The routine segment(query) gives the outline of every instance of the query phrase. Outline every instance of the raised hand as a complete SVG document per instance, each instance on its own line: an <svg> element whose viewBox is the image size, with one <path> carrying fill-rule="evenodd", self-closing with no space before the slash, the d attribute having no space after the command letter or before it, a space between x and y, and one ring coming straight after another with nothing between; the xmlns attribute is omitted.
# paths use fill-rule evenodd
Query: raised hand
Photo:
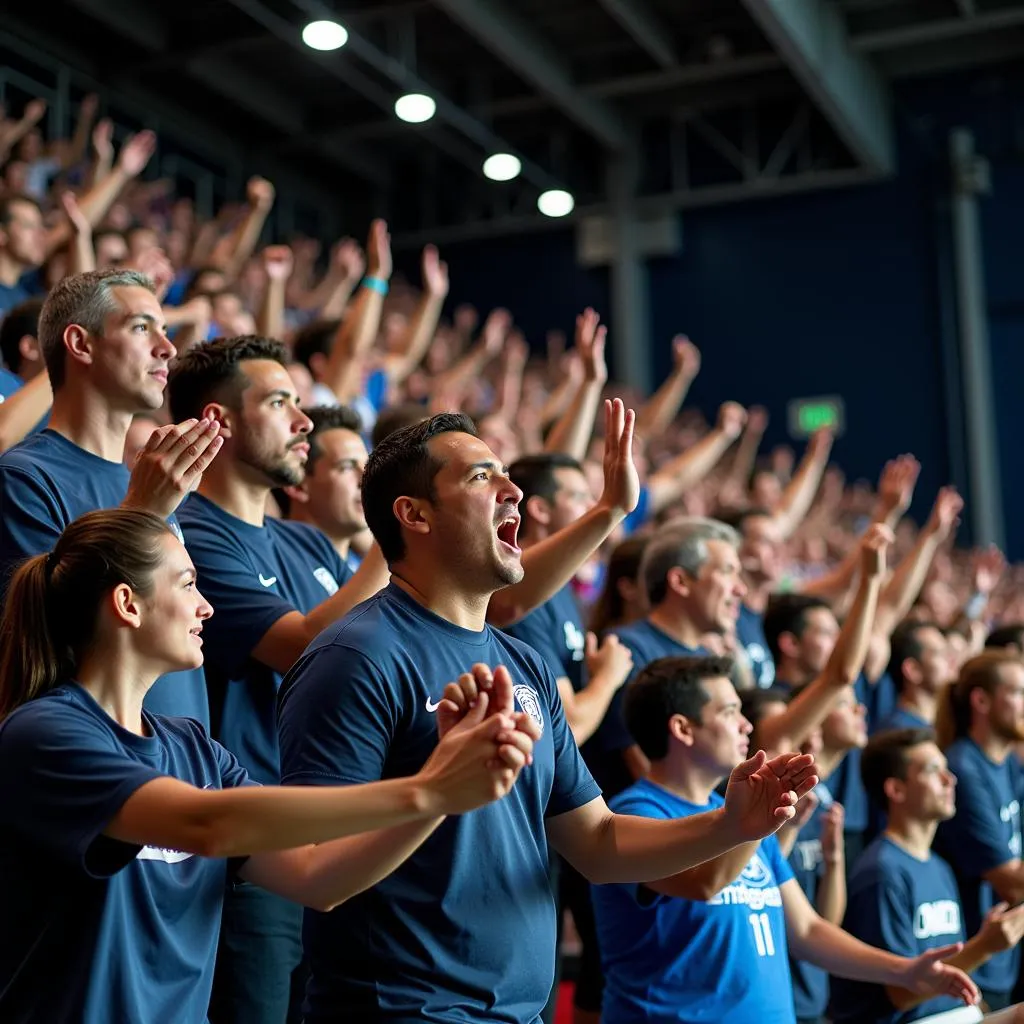
<svg viewBox="0 0 1024 1024"><path fill-rule="evenodd" d="M286 282L291 276L294 268L294 256L289 246L283 245L266 246L261 255L264 267L268 277L272 281Z"/></svg>
<svg viewBox="0 0 1024 1024"><path fill-rule="evenodd" d="M118 159L118 167L123 174L133 178L139 175L145 168L156 151L157 143L156 135L152 131L144 130L130 136L121 149Z"/></svg>
<svg viewBox="0 0 1024 1024"><path fill-rule="evenodd" d="M740 436L747 421L747 412L741 405L735 402L726 402L719 409L717 428L729 439L734 440Z"/></svg>
<svg viewBox="0 0 1024 1024"><path fill-rule="evenodd" d="M40 98L36 98L29 101L24 108L23 119L30 124L37 124L45 114L47 109L47 105L46 101Z"/></svg>
<svg viewBox="0 0 1024 1024"><path fill-rule="evenodd" d="M92 236L92 226L79 206L75 194L69 190L62 193L61 198L62 205L70 223L76 235L85 236Z"/></svg>
<svg viewBox="0 0 1024 1024"><path fill-rule="evenodd" d="M769 421L769 416L767 411L764 407L758 406L752 406L748 411L747 416L746 431L757 436L762 436L766 431Z"/></svg>
<svg viewBox="0 0 1024 1024"><path fill-rule="evenodd" d="M941 542L947 539L959 524L959 516L964 504L963 500L954 487L945 487L940 489L925 529L934 535Z"/></svg>
<svg viewBox="0 0 1024 1024"><path fill-rule="evenodd" d="M589 678L601 676L616 689L623 685L629 677L633 667L633 655L629 648L622 644L614 634L607 634L599 644L597 637L593 632L587 632L585 644L585 659Z"/></svg>
<svg viewBox="0 0 1024 1024"><path fill-rule="evenodd" d="M879 500L884 512L902 516L910 507L921 466L913 455L904 454L887 463L882 472L878 490Z"/></svg>
<svg viewBox="0 0 1024 1024"><path fill-rule="evenodd" d="M381 279L386 281L390 279L393 267L390 237L386 222L381 219L376 219L371 222L366 251L367 259L368 276Z"/></svg>
<svg viewBox="0 0 1024 1024"><path fill-rule="evenodd" d="M157 298L162 301L174 280L174 270L169 260L161 248L154 247L141 252L135 261L135 268L152 280Z"/></svg>
<svg viewBox="0 0 1024 1024"><path fill-rule="evenodd" d="M994 954L1014 948L1024 936L1024 904L1011 908L1007 902L1000 902L991 908L985 918L979 931L979 935L987 951Z"/></svg>
<svg viewBox="0 0 1024 1024"><path fill-rule="evenodd" d="M490 313L483 327L482 336L484 347L489 356L494 357L500 353L512 326L512 318L507 309L497 308Z"/></svg>
<svg viewBox="0 0 1024 1024"><path fill-rule="evenodd" d="M455 309L454 316L454 326L457 331L466 336L470 336L476 329L479 319L477 311L474 307L468 304L462 304Z"/></svg>
<svg viewBox="0 0 1024 1024"><path fill-rule="evenodd" d="M672 340L673 352L673 364L675 373L691 381L698 375L701 367L701 353L686 335L678 335Z"/></svg>
<svg viewBox="0 0 1024 1024"><path fill-rule="evenodd" d="M366 267L366 261L362 250L356 241L351 238L342 238L333 248L331 254L331 268L347 281L358 281L362 276Z"/></svg>
<svg viewBox="0 0 1024 1024"><path fill-rule="evenodd" d="M144 509L166 518L172 514L181 502L199 482L203 471L207 468L222 446L223 440L219 433L220 425L216 419L205 418L201 420L190 419L182 423L163 426L154 431L139 455L132 472L123 506Z"/></svg>
<svg viewBox="0 0 1024 1024"><path fill-rule="evenodd" d="M529 357L529 346L521 332L513 331L509 335L503 351L503 364L510 373L522 374Z"/></svg>
<svg viewBox="0 0 1024 1024"><path fill-rule="evenodd" d="M423 780L438 800L438 812L444 814L462 814L501 798L511 790L521 770L529 763L533 749L533 740L528 734L517 729L513 720L505 714L488 715L489 694L481 694L462 720L448 732L428 759L420 773Z"/></svg>
<svg viewBox="0 0 1024 1024"><path fill-rule="evenodd" d="M901 986L917 994L929 996L948 995L969 1005L975 1005L979 999L979 993L976 985L962 970L943 962L958 953L962 948L962 942L930 950L916 958L907 960L900 982Z"/></svg>
<svg viewBox="0 0 1024 1024"><path fill-rule="evenodd" d="M975 592L990 596L1006 571L1007 563L1003 554L994 544L975 554L973 560L973 576Z"/></svg>
<svg viewBox="0 0 1024 1024"><path fill-rule="evenodd" d="M99 121L94 128L91 137L93 149L97 156L102 160L113 161L113 124L110 119L104 118Z"/></svg>
<svg viewBox="0 0 1024 1024"><path fill-rule="evenodd" d="M797 802L795 809L795 814L793 818L785 823L784 827L798 832L808 823L819 805L819 800L813 791L808 793Z"/></svg>
<svg viewBox="0 0 1024 1024"><path fill-rule="evenodd" d="M861 570L865 577L870 579L879 578L885 574L887 567L887 556L890 545L894 544L895 538L893 532L884 523L873 523L865 532L860 541L861 565Z"/></svg>
<svg viewBox="0 0 1024 1024"><path fill-rule="evenodd" d="M633 438L635 422L635 413L632 409L626 410L620 398L605 402L604 460L604 488L598 504L606 509L625 516L634 511L639 501L640 491L639 477L633 459Z"/></svg>
<svg viewBox="0 0 1024 1024"><path fill-rule="evenodd" d="M258 176L254 176L247 181L246 196L250 206L265 212L270 210L273 205L276 193L273 184L268 180Z"/></svg>
<svg viewBox="0 0 1024 1024"><path fill-rule="evenodd" d="M755 755L737 766L731 773L727 787L724 808L727 822L739 842L756 841L774 833L787 821L795 816L795 806L800 798L812 790L818 781L813 756L787 753L769 760L764 751L758 751Z"/></svg>
<svg viewBox="0 0 1024 1024"><path fill-rule="evenodd" d="M606 328L600 325L599 315L592 308L588 308L576 318L575 349L579 356L583 368L585 381L602 385L607 381L608 373L604 355L606 336Z"/></svg>
<svg viewBox="0 0 1024 1024"><path fill-rule="evenodd" d="M428 245L423 249L422 260L422 277L423 285L428 294L435 298L442 299L448 295L449 287L448 264L440 260L437 248L432 245Z"/></svg>
<svg viewBox="0 0 1024 1024"><path fill-rule="evenodd" d="M831 451L835 438L833 432L828 428L821 428L812 434L808 444L808 451L812 458L819 462L826 462Z"/></svg>

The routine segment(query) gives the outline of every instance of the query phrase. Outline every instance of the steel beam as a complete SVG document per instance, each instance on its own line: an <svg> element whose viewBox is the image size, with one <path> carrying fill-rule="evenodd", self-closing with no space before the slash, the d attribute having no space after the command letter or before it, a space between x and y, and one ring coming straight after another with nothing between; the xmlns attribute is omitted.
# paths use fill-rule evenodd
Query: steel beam
<svg viewBox="0 0 1024 1024"><path fill-rule="evenodd" d="M628 147L629 135L626 124L616 111L604 102L581 91L566 66L553 52L548 42L537 34L523 19L497 0L435 0L436 4L469 33L519 75L543 93L567 116L611 151L622 151Z"/></svg>
<svg viewBox="0 0 1024 1024"><path fill-rule="evenodd" d="M678 59L671 41L671 32L644 0L598 0L604 10L624 28L638 45L661 67L667 69L677 65Z"/></svg>
<svg viewBox="0 0 1024 1024"><path fill-rule="evenodd" d="M891 104L885 83L867 60L852 50L840 9L824 0L807 0L796 5L789 0L742 0L743 5L762 29L812 100L826 116L836 132L862 166L877 173L888 174L894 172L896 159Z"/></svg>

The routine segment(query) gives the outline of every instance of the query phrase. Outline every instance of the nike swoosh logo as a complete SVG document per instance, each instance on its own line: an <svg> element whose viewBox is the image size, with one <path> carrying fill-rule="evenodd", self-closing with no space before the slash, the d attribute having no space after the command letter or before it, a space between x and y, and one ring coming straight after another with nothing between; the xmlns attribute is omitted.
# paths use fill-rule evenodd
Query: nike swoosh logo
<svg viewBox="0 0 1024 1024"><path fill-rule="evenodd" d="M260 572L259 577L260 583L265 587L270 587L274 585L277 581L277 577L275 576L268 578L264 577Z"/></svg>
<svg viewBox="0 0 1024 1024"><path fill-rule="evenodd" d="M432 702L428 696L426 703L426 710L431 713L435 713L440 705L441 701Z"/></svg>

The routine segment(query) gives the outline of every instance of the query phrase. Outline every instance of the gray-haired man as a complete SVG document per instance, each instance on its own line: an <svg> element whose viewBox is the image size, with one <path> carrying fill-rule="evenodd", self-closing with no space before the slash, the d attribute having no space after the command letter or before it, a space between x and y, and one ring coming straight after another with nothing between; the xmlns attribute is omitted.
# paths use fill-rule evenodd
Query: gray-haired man
<svg viewBox="0 0 1024 1024"><path fill-rule="evenodd" d="M131 474L122 462L125 440L134 415L159 409L163 405L169 361L175 350L165 335L163 316L150 279L138 272L110 270L66 277L49 295L40 314L39 340L54 394L49 427L0 456L0 587L6 589L13 568L26 558L52 549L65 526L85 512L123 505L149 510L174 522L173 512L221 447L216 423L192 422L158 428L140 455ZM208 700L202 670L163 677L147 695L146 708L155 712L193 717L209 725Z"/></svg>

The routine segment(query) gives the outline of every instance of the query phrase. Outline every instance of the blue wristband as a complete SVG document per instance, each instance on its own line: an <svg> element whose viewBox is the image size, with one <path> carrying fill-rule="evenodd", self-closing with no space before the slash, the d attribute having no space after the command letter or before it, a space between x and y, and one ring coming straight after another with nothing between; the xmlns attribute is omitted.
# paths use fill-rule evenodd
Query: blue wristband
<svg viewBox="0 0 1024 1024"><path fill-rule="evenodd" d="M389 291L389 283L385 280L377 277L369 276L365 276L361 285L383 296L387 295Z"/></svg>

